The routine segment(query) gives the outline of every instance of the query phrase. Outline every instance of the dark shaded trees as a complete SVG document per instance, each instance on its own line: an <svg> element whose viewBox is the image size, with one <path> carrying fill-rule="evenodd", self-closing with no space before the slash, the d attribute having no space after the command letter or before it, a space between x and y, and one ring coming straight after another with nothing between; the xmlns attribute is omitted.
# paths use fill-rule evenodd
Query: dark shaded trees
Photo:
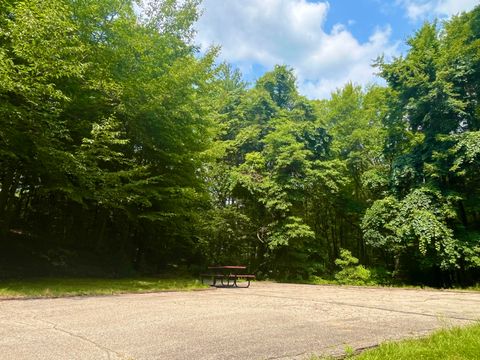
<svg viewBox="0 0 480 360"><path fill-rule="evenodd" d="M196 14L196 2L157 1L155 8L140 19L134 13L131 1L55 1L2 2L0 69L1 125L0 145L2 174L0 181L0 220L1 243L8 248L24 237L31 249L66 249L109 255L123 267L164 266L172 259L185 258L192 255L192 217L207 195L197 172L201 166L200 154L208 147L212 125L210 117L214 51L199 58L190 42Z"/></svg>

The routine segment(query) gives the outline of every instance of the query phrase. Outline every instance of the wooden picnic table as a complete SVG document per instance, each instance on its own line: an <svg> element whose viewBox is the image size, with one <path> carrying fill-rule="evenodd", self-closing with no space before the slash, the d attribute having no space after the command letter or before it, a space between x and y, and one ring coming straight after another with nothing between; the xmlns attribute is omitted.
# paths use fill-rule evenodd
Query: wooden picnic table
<svg viewBox="0 0 480 360"><path fill-rule="evenodd" d="M217 286L217 280L220 280L221 286L226 287L241 287L248 288L250 285L250 281L256 277L252 274L239 274L240 270L244 270L248 267L241 265L226 265L222 266L219 265L215 266L209 266L208 269L216 271L213 273L205 274L201 274L202 284L203 284L205 278L212 278L213 286ZM239 286L237 282L238 279L244 279L248 282L246 286ZM230 286L230 281L232 283Z"/></svg>
<svg viewBox="0 0 480 360"><path fill-rule="evenodd" d="M234 265L236 266L228 265L226 266L209 266L208 269L225 270L239 270L246 269L246 266L241 266Z"/></svg>

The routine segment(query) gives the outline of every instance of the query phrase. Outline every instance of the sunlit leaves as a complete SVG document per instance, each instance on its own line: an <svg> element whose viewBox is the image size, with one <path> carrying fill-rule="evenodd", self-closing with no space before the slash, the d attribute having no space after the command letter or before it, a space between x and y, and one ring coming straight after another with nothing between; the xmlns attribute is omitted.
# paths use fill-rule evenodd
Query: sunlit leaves
<svg viewBox="0 0 480 360"><path fill-rule="evenodd" d="M470 167L480 169L480 131L472 131L459 135L455 136L457 143L453 147L450 152L456 157L450 170L453 171L458 171L463 168L468 168Z"/></svg>
<svg viewBox="0 0 480 360"><path fill-rule="evenodd" d="M426 188L420 188L413 191L400 201L393 197L389 197L376 201L366 213L362 223L365 239L372 246L385 248L395 254L400 254L412 248L420 253L423 257L437 258L437 264L445 269L457 266L460 257L458 242L455 238L453 232L448 223L455 219L456 214L452 203L447 199L443 198L439 192Z"/></svg>

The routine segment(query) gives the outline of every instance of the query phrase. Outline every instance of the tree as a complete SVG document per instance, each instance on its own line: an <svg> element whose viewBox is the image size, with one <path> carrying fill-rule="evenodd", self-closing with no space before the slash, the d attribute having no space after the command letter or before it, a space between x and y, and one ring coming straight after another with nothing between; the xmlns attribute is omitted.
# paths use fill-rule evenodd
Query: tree
<svg viewBox="0 0 480 360"><path fill-rule="evenodd" d="M426 23L408 42L410 49L407 55L396 59L390 63L379 61L382 76L386 79L395 96L385 121L389 133L385 147L385 153L392 163L390 173L391 182L390 195L376 202L366 214L363 224L366 239L369 243L388 248L398 254L413 248L416 254L410 253L410 268L419 267L433 272L440 270L451 277L445 283L456 281L464 274L466 269L478 266L478 220L474 214L476 205L469 207L472 202L478 203L478 183L470 181L473 169L463 161L469 157L469 164L477 156L472 147L477 147L478 115L478 95L476 91L478 80L479 49L477 25L480 11L478 7L471 12L455 17L440 29L436 23ZM460 170L457 164L465 164L464 171Z"/></svg>
<svg viewBox="0 0 480 360"><path fill-rule="evenodd" d="M212 105L215 49L200 57L191 43L192 25L197 18L196 1L162 1L138 18L130 0L100 1L55 0L2 3L0 50L1 105L0 163L4 171L0 179L1 240L4 245L15 246L15 241L5 242L22 234L22 241L41 248L68 248L80 253L114 254L118 267L125 269L142 264L152 271L173 261L181 262L194 254L193 233L207 192L198 173L204 151L209 147L213 134Z"/></svg>

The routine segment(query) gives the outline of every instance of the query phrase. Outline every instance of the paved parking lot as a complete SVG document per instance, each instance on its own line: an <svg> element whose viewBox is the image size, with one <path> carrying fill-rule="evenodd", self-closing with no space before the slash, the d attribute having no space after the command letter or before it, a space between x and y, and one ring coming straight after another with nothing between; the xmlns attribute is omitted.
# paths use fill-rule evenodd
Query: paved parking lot
<svg viewBox="0 0 480 360"><path fill-rule="evenodd" d="M480 293L421 290L300 285L257 282L247 289L223 289L189 292L172 292L118 296L28 300L0 300L0 359L63 359L299 359L306 359L312 354L335 354L343 351L347 345L354 348L370 347L385 340L423 335L443 326L465 325L480 318Z"/></svg>

